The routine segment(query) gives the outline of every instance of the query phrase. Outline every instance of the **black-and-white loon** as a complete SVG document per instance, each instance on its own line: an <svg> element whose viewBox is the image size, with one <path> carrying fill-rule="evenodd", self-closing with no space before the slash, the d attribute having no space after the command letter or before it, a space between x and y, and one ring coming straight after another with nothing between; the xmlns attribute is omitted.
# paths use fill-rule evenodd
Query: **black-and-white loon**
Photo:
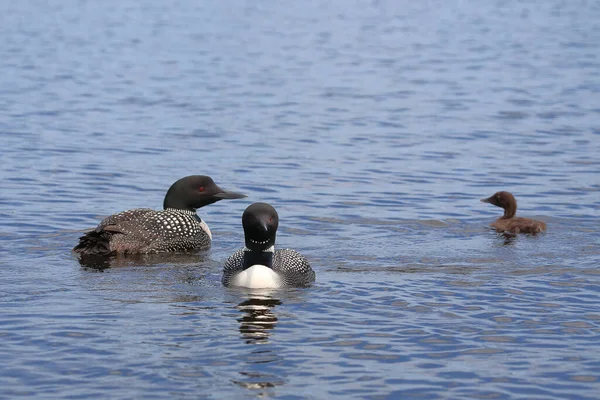
<svg viewBox="0 0 600 400"><path fill-rule="evenodd" d="M279 219L277 212L271 205L259 202L251 205L243 212L242 221L245 237L245 247L232 254L226 262L223 270L222 283L226 286L238 286L256 289L261 288L304 287L311 285L315 280L315 273L310 266L306 258L296 251L291 249L285 249L275 250L274 248Z"/></svg>
<svg viewBox="0 0 600 400"><path fill-rule="evenodd" d="M169 189L166 194L163 205L164 209L159 211L146 208L128 210L105 218L96 229L87 233L79 238L79 243L74 247L73 251L82 255L135 254L201 250L207 249L211 246L212 235L208 226L196 213L196 209L216 202L223 199L237 199L247 197L243 194L224 190L217 186L210 177L201 175L194 175L185 177L175 182Z"/></svg>

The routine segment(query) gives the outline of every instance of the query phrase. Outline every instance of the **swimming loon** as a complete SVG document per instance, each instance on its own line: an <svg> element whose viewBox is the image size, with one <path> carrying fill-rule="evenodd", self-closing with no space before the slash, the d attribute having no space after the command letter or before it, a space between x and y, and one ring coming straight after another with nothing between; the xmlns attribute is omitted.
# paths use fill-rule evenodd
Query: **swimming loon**
<svg viewBox="0 0 600 400"><path fill-rule="evenodd" d="M93 231L87 233L79 238L79 243L74 247L73 251L82 255L96 255L150 253L168 252L209 249L211 243L212 235L207 225L196 213L196 209L213 203L223 199L237 199L247 197L243 194L224 190L217 186L210 177L201 175L194 175L185 177L175 182L169 189L166 194L163 205L164 210L159 211L146 208L128 210L105 218Z"/></svg>
<svg viewBox="0 0 600 400"><path fill-rule="evenodd" d="M223 270L222 283L226 286L239 286L251 288L307 287L315 281L315 273L310 266L306 258L296 251L291 249L274 250L276 236L279 220L277 212L271 205L259 202L251 205L243 212L242 221L245 237L245 247L232 254L226 262Z"/></svg>
<svg viewBox="0 0 600 400"><path fill-rule="evenodd" d="M504 215L491 224L490 224L498 233L507 232L515 234L522 233L530 233L535 234L546 230L546 225L544 222L526 218L516 217L517 203L515 198L510 192L500 191L489 197L490 198L481 199L482 202L489 203L504 209Z"/></svg>

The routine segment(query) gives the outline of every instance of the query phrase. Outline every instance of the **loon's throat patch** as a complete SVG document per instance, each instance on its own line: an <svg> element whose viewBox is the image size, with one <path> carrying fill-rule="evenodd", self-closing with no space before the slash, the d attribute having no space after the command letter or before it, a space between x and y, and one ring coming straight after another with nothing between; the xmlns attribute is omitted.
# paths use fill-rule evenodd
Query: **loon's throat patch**
<svg viewBox="0 0 600 400"><path fill-rule="evenodd" d="M272 268L273 262L273 258L274 252L271 252L244 251L243 268L244 270L254 265L263 265L269 268Z"/></svg>

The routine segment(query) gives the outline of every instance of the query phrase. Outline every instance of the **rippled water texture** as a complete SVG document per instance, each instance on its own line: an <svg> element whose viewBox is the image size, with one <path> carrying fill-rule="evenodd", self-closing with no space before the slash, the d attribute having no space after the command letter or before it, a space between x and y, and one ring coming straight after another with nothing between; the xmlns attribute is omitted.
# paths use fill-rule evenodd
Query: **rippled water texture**
<svg viewBox="0 0 600 400"><path fill-rule="evenodd" d="M341 1L101 1L67 0L58 2L4 1L0 15L0 176L0 398L374 398L597 399L600 392L600 156L600 3L592 1ZM208 254L114 259L100 265L81 265L70 251L78 236L106 215L134 207L160 207L167 187L178 178L191 174L208 174L223 188L246 192L249 199L218 202L199 211L215 235ZM240 214L251 201L268 201L278 209L281 221L277 244L302 251L317 272L317 284L310 289L266 292L223 289L219 274L225 258L243 244ZM544 235L503 238L487 228L502 210L478 201L498 190L512 190L519 202L519 214L543 219L550 228Z"/></svg>

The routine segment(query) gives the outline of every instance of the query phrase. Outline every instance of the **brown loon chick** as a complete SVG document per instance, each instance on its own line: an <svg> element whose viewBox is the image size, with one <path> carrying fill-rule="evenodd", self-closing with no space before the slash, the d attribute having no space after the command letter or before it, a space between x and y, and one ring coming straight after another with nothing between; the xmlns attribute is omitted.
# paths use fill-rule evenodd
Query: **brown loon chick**
<svg viewBox="0 0 600 400"><path fill-rule="evenodd" d="M511 193L504 191L500 191L490 197L485 199L481 199L482 202L489 203L504 209L504 215L491 224L489 224L499 232L507 232L515 234L522 233L529 233L534 234L542 232L546 230L546 225L544 222L531 219L528 218L516 217L517 203L515 198Z"/></svg>
<svg viewBox="0 0 600 400"><path fill-rule="evenodd" d="M132 254L170 252L208 249L211 244L212 235L208 226L196 213L196 209L216 202L223 199L237 199L246 197L246 195L221 189L209 176L193 175L178 180L167 191L163 205L164 209L159 211L146 208L128 210L105 218L97 227L79 238L79 242L72 250L84 256L118 254Z"/></svg>

